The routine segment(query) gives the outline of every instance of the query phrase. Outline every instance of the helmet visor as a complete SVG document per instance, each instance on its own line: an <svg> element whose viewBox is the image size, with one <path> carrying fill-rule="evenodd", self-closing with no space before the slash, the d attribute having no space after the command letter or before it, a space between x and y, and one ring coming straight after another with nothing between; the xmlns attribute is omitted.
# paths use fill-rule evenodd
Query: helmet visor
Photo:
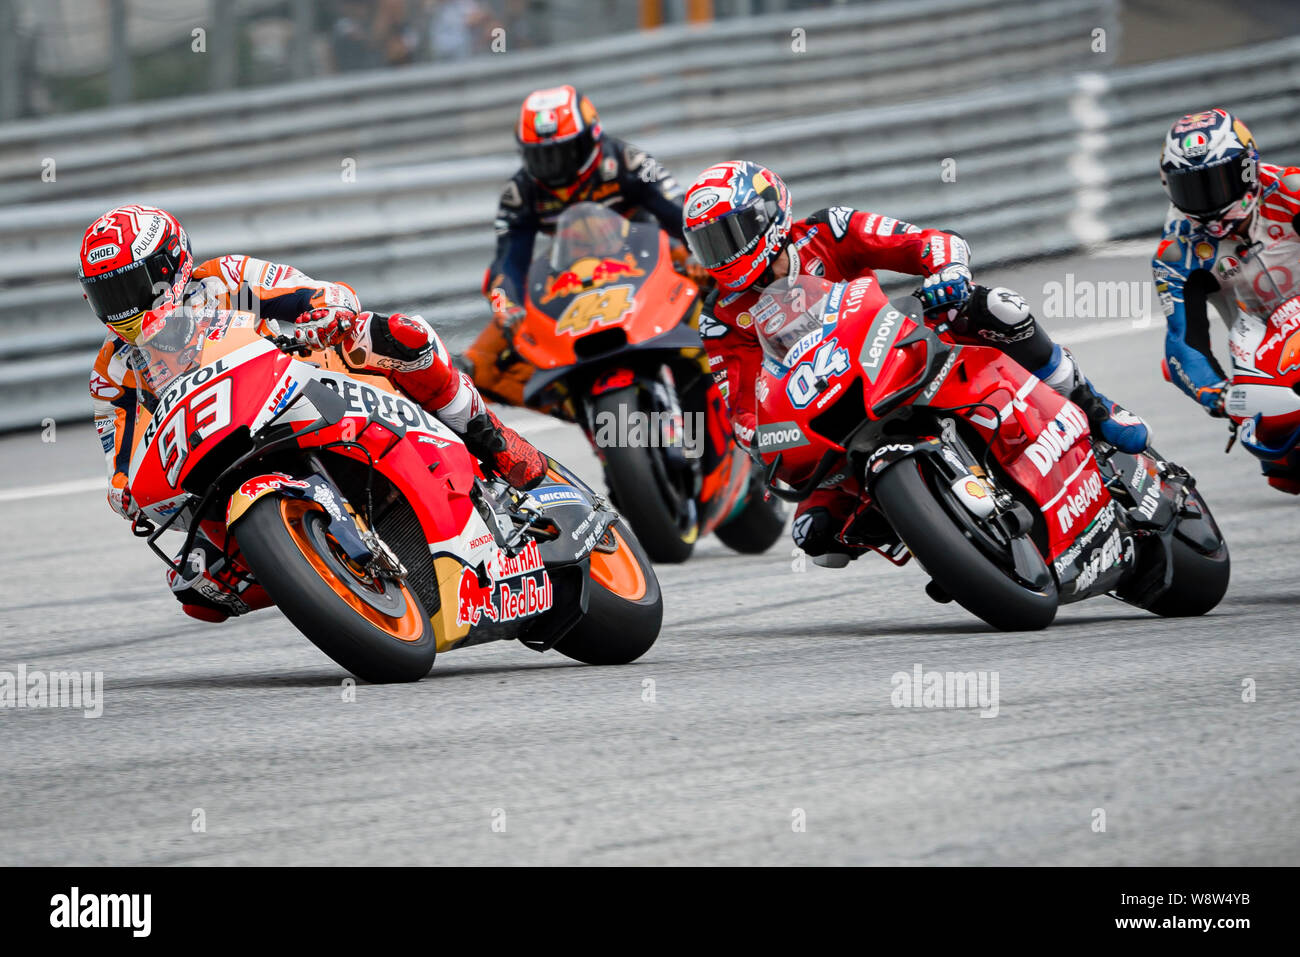
<svg viewBox="0 0 1300 957"><path fill-rule="evenodd" d="M565 140L536 144L522 144L524 166L530 176L547 185L565 185L574 181L590 157L594 145L589 133L572 136Z"/></svg>
<svg viewBox="0 0 1300 957"><path fill-rule="evenodd" d="M1246 194L1253 184L1253 165L1249 153L1214 165L1185 170L1167 170L1166 177L1171 201L1179 210L1190 215L1203 217L1220 211Z"/></svg>
<svg viewBox="0 0 1300 957"><path fill-rule="evenodd" d="M713 269L727 264L754 247L768 228L769 218L761 205L744 208L686 232L686 240L692 252L706 269Z"/></svg>
<svg viewBox="0 0 1300 957"><path fill-rule="evenodd" d="M79 278L88 302L97 317L129 342L136 342L140 334L143 314L156 306L175 281L177 273L176 258L162 250L144 259L97 276Z"/></svg>

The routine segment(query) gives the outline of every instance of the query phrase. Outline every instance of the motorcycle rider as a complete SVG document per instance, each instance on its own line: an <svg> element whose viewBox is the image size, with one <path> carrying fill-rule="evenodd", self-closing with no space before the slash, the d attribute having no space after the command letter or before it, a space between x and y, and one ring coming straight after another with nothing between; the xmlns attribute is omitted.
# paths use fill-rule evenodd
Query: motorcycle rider
<svg viewBox="0 0 1300 957"><path fill-rule="evenodd" d="M126 478L134 448L157 401L147 384L140 344L161 352L188 346L200 316L212 310L244 310L289 326L296 341L314 348L334 347L349 367L383 375L463 438L469 450L512 485L527 489L542 479L548 463L544 455L494 416L468 377L453 368L447 349L429 323L419 316L362 311L354 290L346 284L313 280L294 268L241 255L228 255L195 264L188 235L175 216L153 206L127 205L108 211L88 227L81 243L79 279L91 309L108 330L89 379L96 425L108 466L110 507L132 521L138 514ZM169 571L168 581L188 615L214 622L263 606L268 601L259 588L245 593L248 583L222 572L222 550L206 539L201 544L207 561L189 579Z"/></svg>
<svg viewBox="0 0 1300 957"><path fill-rule="evenodd" d="M527 274L537 233L552 234L564 209L581 202L597 202L629 218L652 218L677 241L682 239L681 187L670 173L648 153L603 132L597 112L590 100L570 85L534 91L523 101L515 134L524 162L502 192L495 221L497 240L495 256L484 277L483 292L492 310L492 319L465 351L462 367L469 367L478 386L490 396L512 404L522 404L523 388L534 368L510 348L515 328L522 315ZM685 249L679 246L674 256L684 261ZM696 279L688 263L682 266Z"/></svg>
<svg viewBox="0 0 1300 957"><path fill-rule="evenodd" d="M1207 304L1212 302L1221 319L1231 328L1239 309L1262 318L1300 290L1300 168L1261 163L1254 139L1246 125L1224 109L1215 109L1184 115L1172 125L1166 137L1160 163L1162 185L1172 204L1152 264L1156 290L1167 318L1166 363L1170 379L1213 417L1225 417L1224 403L1230 382L1212 352ZM1270 486L1300 495L1300 473L1269 463L1261 463Z"/></svg>
<svg viewBox="0 0 1300 957"><path fill-rule="evenodd" d="M749 161L730 161L706 169L688 189L685 200L685 238L693 254L718 283L718 292L705 306L711 317L700 322L714 374L726 395L737 441L749 448L756 425L755 381L763 358L751 313L763 288L780 278L810 275L837 282L869 276L878 268L923 276L922 299L930 320L948 320L959 338L1000 348L1058 393L1078 403L1088 415L1095 435L1122 450L1136 452L1146 447L1149 432L1144 422L1098 393L1082 375L1070 352L1055 344L1032 315L1024 299L1009 289L973 285L968 244L955 232L921 228L896 219L844 206L829 207L795 222L787 187L776 173ZM838 536L860 499L856 481L850 477L817 491L797 508L793 529L795 543L820 563L840 567L865 550L840 541Z"/></svg>

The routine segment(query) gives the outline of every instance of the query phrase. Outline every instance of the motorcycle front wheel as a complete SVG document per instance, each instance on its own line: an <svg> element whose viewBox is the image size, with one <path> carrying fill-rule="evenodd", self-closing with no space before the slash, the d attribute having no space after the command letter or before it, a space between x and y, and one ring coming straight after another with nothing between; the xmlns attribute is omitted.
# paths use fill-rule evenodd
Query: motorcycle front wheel
<svg viewBox="0 0 1300 957"><path fill-rule="evenodd" d="M319 504L271 494L255 502L233 529L240 550L256 578L286 617L318 648L353 675L373 683L418 681L430 671L436 655L435 632L418 598L404 582L372 576L355 564L328 532L329 518Z"/></svg>
<svg viewBox="0 0 1300 957"><path fill-rule="evenodd" d="M612 552L596 551L591 554L588 588L588 612L555 646L556 650L573 659L595 665L616 665L630 663L645 654L657 639L661 628L663 608L661 591L649 558L627 526L620 520L609 530L617 547Z"/></svg>
<svg viewBox="0 0 1300 957"><path fill-rule="evenodd" d="M934 582L965 609L1001 631L1039 630L1053 622L1058 606L1058 594L1053 581L1042 591L1034 591L1014 578L1008 569L1000 566L963 532L956 517L950 514L941 497L941 482L929 483L921 460L907 457L880 474L872 494L891 525Z"/></svg>

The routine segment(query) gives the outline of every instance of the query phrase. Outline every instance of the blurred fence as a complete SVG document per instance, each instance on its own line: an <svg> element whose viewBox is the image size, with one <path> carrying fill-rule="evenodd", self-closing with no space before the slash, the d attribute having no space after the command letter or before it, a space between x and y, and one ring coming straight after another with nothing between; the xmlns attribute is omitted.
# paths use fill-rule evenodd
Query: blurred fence
<svg viewBox="0 0 1300 957"><path fill-rule="evenodd" d="M1300 38L1208 57L1105 72L1045 72L994 88L986 84L989 54L956 57L950 66L901 66L931 42L964 43L968 34L939 39L905 32L925 23L925 11L940 6L993 18L1017 5L918 1L907 6L917 17L889 20L896 41L842 63L845 87L869 85L873 102L925 86L919 78L909 86L907 73L929 71L929 98L917 103L831 111L845 103L825 78L826 97L817 103L817 80L808 81L802 115L755 121L767 93L730 114L713 102L721 121L683 130L667 116L632 122L641 100L629 95L625 127L610 109L607 129L648 131L635 137L685 179L716 160L740 155L768 163L786 176L801 214L836 202L874 208L902 218L959 229L972 240L979 265L1062 251L1111 237L1155 233L1166 207L1154 171L1161 138L1173 116L1217 104L1241 112L1272 156L1300 145L1293 105L1300 90ZM237 250L291 262L314 274L353 282L368 307L419 309L455 333L487 318L477 288L493 242L489 224L499 186L515 167L506 137L485 127L483 153L418 165L360 164L355 183L328 172L233 184L228 181L200 188L177 186L140 193L107 188L88 197L15 205L0 215L0 429L34 425L42 419L86 416L85 378L99 329L86 312L73 277L76 243L85 224L118 199L157 202L184 218L202 256ZM732 68L761 91L775 67L752 63ZM506 130L520 89L537 75L521 68L516 85L500 105ZM1056 16L1036 21L1045 31L1084 4L1032 4L1020 9L1056 6ZM665 66L661 81L688 86L694 77ZM763 22L712 27L763 36ZM1075 26L1075 42L1085 51L1090 28ZM884 29L864 32L857 42L880 42ZM606 86L587 85L604 109ZM0 158L12 159L7 143L0 128ZM233 114L247 116L247 109L230 102ZM647 43L642 35L618 42ZM881 83L901 92L881 94Z"/></svg>

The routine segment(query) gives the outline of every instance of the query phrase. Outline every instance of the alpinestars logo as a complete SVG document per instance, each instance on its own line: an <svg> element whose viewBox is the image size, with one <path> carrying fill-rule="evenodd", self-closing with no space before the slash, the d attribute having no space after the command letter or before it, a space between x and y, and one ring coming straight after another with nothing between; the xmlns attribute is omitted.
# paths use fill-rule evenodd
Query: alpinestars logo
<svg viewBox="0 0 1300 957"><path fill-rule="evenodd" d="M834 206L827 210L828 223L834 239L838 241L843 239L848 231L851 218L854 211L852 207L840 206Z"/></svg>
<svg viewBox="0 0 1300 957"><path fill-rule="evenodd" d="M1045 477L1068 450L1074 446L1080 437L1089 433L1090 427L1087 418L1080 409L1072 404L1067 404L1031 445L1026 448L1025 453L1033 463L1041 475Z"/></svg>

